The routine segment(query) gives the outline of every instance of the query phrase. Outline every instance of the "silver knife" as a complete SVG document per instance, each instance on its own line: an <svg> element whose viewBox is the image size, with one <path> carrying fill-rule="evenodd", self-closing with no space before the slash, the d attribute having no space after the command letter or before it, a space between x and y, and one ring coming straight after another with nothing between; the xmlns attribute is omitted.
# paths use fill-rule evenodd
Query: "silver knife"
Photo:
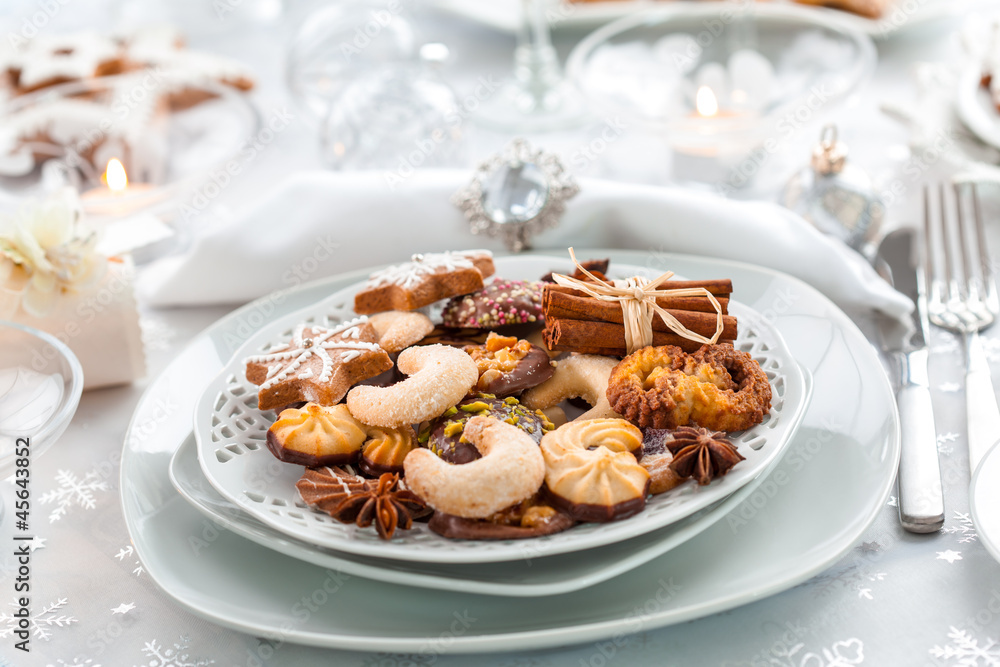
<svg viewBox="0 0 1000 667"><path fill-rule="evenodd" d="M890 354L898 371L897 400L901 425L901 455L898 474L899 499L898 506L902 527L911 532L926 533L938 531L944 524L944 501L933 413L928 380L928 339L929 323L927 318L923 271L921 267L919 237L913 229L899 229L886 236L878 250L879 264L891 271L891 282L896 289L913 300L915 305L912 317L905 321L885 319L881 327L883 349Z"/></svg>

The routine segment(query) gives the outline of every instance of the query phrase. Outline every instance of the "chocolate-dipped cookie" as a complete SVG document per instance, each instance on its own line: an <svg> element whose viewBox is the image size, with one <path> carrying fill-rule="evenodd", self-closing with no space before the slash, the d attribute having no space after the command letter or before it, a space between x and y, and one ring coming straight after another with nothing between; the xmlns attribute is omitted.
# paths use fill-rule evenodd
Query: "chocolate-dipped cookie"
<svg viewBox="0 0 1000 667"><path fill-rule="evenodd" d="M501 336L492 331L483 345L468 345L464 349L473 359L479 368L480 376L476 386L479 391L502 397L518 394L549 379L554 374L554 365L546 351L523 339Z"/></svg>
<svg viewBox="0 0 1000 667"><path fill-rule="evenodd" d="M498 278L480 290L466 295L452 298L446 305L442 314L443 325L447 327L462 327L484 329L492 329L514 324L522 324L538 322L542 319L542 286L539 282L515 280L509 280Z"/></svg>
<svg viewBox="0 0 1000 667"><path fill-rule="evenodd" d="M450 539L476 539L497 540L530 538L553 534L568 529L577 522L567 514L555 508L538 494L531 498L500 511L485 519L468 519L436 511L428 525L432 531Z"/></svg>
<svg viewBox="0 0 1000 667"><path fill-rule="evenodd" d="M486 416L515 425L539 442L546 432L553 430L554 426L540 410L531 410L520 404L514 397L500 398L490 394L479 393L468 397L423 428L418 439L422 445L434 452L444 460L454 464L464 464L481 458L479 451L473 444L463 437L464 425L472 416Z"/></svg>

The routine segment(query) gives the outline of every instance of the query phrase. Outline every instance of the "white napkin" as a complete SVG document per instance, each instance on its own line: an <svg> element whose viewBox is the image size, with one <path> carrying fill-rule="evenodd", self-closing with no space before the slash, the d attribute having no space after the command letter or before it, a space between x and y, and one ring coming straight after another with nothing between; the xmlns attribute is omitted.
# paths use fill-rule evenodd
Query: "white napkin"
<svg viewBox="0 0 1000 667"><path fill-rule="evenodd" d="M201 235L187 254L163 259L145 269L138 284L140 298L155 306L242 302L309 280L379 264L408 260L414 252L484 247L503 253L501 241L472 235L463 216L449 201L452 194L468 182L470 172L426 170L417 172L392 189L381 172L340 173L308 172L292 175L257 202ZM793 213L774 204L737 202L686 190L583 179L580 194L569 202L561 225L534 238L534 246L565 257L566 247L601 247L703 255L753 263L791 274L816 287L842 307L879 310L896 317L911 311L912 303L885 283L859 255L820 233Z"/></svg>

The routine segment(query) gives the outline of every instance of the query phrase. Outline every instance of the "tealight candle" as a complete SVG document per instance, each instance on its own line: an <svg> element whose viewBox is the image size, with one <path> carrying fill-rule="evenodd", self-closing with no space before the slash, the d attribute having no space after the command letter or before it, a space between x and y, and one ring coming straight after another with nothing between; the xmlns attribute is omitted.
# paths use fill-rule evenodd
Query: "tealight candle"
<svg viewBox="0 0 1000 667"><path fill-rule="evenodd" d="M110 158L101 179L104 186L92 188L81 195L81 199L86 209L92 213L99 215L112 216L127 215L135 209L135 203L129 199L138 194L153 187L143 183L130 183L123 163L118 158Z"/></svg>

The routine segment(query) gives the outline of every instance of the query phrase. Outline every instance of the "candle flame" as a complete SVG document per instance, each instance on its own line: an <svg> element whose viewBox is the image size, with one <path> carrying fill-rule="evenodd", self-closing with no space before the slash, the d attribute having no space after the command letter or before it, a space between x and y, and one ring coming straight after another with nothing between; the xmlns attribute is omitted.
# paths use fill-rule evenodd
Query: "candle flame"
<svg viewBox="0 0 1000 667"><path fill-rule="evenodd" d="M699 115L705 117L712 117L718 114L718 103L715 95L709 86L702 86L698 88L696 95L696 108Z"/></svg>
<svg viewBox="0 0 1000 667"><path fill-rule="evenodd" d="M113 192L119 192L124 190L128 184L128 179L127 174L123 165L117 158L111 158L108 163L105 174L105 180L109 188Z"/></svg>

